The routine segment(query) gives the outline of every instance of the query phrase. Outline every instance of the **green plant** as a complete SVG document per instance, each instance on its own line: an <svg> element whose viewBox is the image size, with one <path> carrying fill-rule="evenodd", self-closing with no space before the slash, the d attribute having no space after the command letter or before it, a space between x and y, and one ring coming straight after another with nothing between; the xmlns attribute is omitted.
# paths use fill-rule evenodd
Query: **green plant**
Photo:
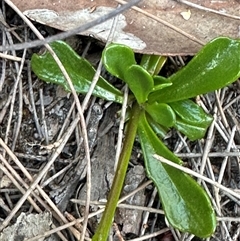
<svg viewBox="0 0 240 241"><path fill-rule="evenodd" d="M146 171L149 178L153 180L158 190L166 216L170 224L181 231L192 233L200 237L208 237L214 232L216 225L216 217L208 196L198 183L188 175L170 166L163 164L152 156L157 154L181 165L181 160L172 153L163 143L156 133L164 135L165 130L174 127L187 136L191 141L203 137L212 120L211 116L207 114L194 102L190 98L221 88L235 81L240 75L240 41L222 37L211 41L181 70L167 79L157 75L165 61L164 57L144 55L140 64L136 63L133 51L124 45L112 44L106 47L102 54L103 63L107 70L113 75L126 82L135 99L131 98L129 105L131 113L119 161L117 170L109 196L106 208L98 228L93 238L94 241L106 241L123 184L132 148L136 134L138 134L144 156ZM80 57L68 46L64 42L58 41L51 44L51 46L61 60L72 80L77 92L86 94L95 71L88 62ZM40 56L33 54L31 62L33 71L40 78L48 82L60 84L68 91L69 87L55 62L49 53ZM100 77L93 94L102 98L120 103L122 102L122 93Z"/></svg>

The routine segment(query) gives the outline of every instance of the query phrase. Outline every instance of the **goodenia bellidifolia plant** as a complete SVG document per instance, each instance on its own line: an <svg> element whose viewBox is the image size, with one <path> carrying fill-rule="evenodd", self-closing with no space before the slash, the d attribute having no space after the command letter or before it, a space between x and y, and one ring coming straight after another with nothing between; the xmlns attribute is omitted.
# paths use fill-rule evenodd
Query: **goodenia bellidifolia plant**
<svg viewBox="0 0 240 241"><path fill-rule="evenodd" d="M216 217L209 197L198 183L188 175L177 169L162 163L152 156L157 154L180 165L182 161L171 152L163 143L161 139L168 129L174 127L185 135L191 140L202 138L212 121L212 117L204 112L202 108L190 99L195 96L219 89L235 81L240 75L240 41L224 37L219 37L206 44L194 58L182 69L168 78L157 75L167 58L159 56L143 55L141 63L137 64L132 50L127 46L116 44L111 44L106 47L102 54L103 63L108 72L127 83L132 94L136 98L130 98L129 108L131 113L127 127L124 141L117 169L104 213L97 230L92 241L106 241L122 188L135 137L138 135L143 153L147 175L154 183L158 190L162 205L169 223L174 227L184 232L188 232L200 237L208 237L214 232L216 225ZM89 62L76 54L65 42L59 41L50 44L66 69L77 92L82 93L87 93L93 77L96 71ZM61 84L68 92L70 89L61 72L51 55L47 52L42 55L33 54L31 61L32 69L39 78L49 83ZM107 82L104 78L100 77L93 93L94 95L107 100L122 103L123 93Z"/></svg>

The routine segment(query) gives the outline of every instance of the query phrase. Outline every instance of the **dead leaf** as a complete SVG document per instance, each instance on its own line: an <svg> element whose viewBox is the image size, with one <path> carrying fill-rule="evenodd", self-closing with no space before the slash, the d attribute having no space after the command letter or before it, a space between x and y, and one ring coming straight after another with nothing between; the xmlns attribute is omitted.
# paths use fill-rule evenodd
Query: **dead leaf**
<svg viewBox="0 0 240 241"><path fill-rule="evenodd" d="M118 42L126 44L132 48L137 52L144 53L168 55L194 55L201 47L202 45L192 40L180 33L165 26L157 20L135 10L131 9L120 15L117 26L114 42ZM172 0L145 0L140 3L138 7L155 17L159 18L179 28L183 31L191 35L201 42L205 43L218 36L227 36L235 38L240 38L240 20L231 18L207 11L184 5ZM109 0L94 0L90 1L84 0L64 0L60 1L54 0L37 0L33 1L25 0L12 0L25 15L39 22L65 31L74 28L105 14L118 6L117 1ZM200 5L230 15L239 16L240 10L240 5L238 0L221 1L201 0ZM112 23L112 19L100 25L96 26L81 34L89 35L106 43ZM191 18L187 21L179 14L188 10L191 11ZM199 3L199 0L192 0L193 3Z"/></svg>
<svg viewBox="0 0 240 241"><path fill-rule="evenodd" d="M5 175L1 178L0 183L0 188L8 188L12 183L12 182L9 178L9 177Z"/></svg>
<svg viewBox="0 0 240 241"><path fill-rule="evenodd" d="M189 10L185 12L182 12L180 13L185 20L189 20L191 16L191 11Z"/></svg>

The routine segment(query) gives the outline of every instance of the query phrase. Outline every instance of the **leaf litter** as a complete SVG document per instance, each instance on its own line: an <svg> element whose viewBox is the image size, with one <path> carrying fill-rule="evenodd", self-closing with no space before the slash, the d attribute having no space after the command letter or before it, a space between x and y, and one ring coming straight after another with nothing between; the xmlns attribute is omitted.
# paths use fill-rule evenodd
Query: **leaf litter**
<svg viewBox="0 0 240 241"><path fill-rule="evenodd" d="M8 59L1 59L1 110L0 114L1 124L1 179L7 176L16 185L1 187L1 207L3 211L0 217L5 222L1 223L1 227L14 222L21 213L30 212L36 213L33 208L38 212L49 210L52 203L48 200L46 204L37 192L30 191L37 200L37 204L32 198L18 206L18 201L30 185L26 178L30 180L36 176L61 143L61 139L66 129L77 114L76 110L70 115L69 110L74 108L73 99L67 95L56 95L58 87L44 84L31 75L27 62L33 52L29 49L24 58L24 52L18 52L17 56L22 57L23 69L21 73L21 65ZM176 132L170 132L164 140L173 151L185 161L187 166L196 172L204 175L238 193L239 187L239 113L239 83L236 82L230 86L210 94L199 97L197 101L208 112L215 115L215 121L207 133L206 138L192 143ZM216 231L210 240L238 240L240 231L239 218L239 200L227 192L199 180L212 199L218 218L219 224ZM162 213L157 215L161 211L161 205L152 186L149 183L143 194L146 199L146 207L142 207L144 212L141 224L137 235L150 235L164 241L168 238L174 240L200 240L187 234L181 234L167 225ZM46 195L50 197L49 188L55 185L58 189L58 184L64 180L64 175L77 161L75 157L81 152L78 148L82 141L80 129L76 127L75 132L65 144L54 165L47 172L41 184ZM29 38L25 34L22 22L11 14L11 10L7 7L7 17L4 21L17 26L10 32L22 38ZM73 218L69 221L54 210L53 217L60 223L68 223L78 217L71 203L68 207ZM185 57L175 56L169 61L165 68L181 68L181 63L184 63ZM62 240L72 234L79 238L82 226L69 229L70 233L62 232L59 236ZM141 157L139 157L137 143L133 154L132 165L141 164ZM11 42L12 36L4 29L1 39L3 44L6 38ZM128 233L126 237L121 234L116 237L117 241L122 238L132 240L137 237ZM97 43L91 40L93 48L89 52L101 49ZM9 216L16 205L18 207L18 211L13 217ZM120 225L119 230L123 226L123 230L129 230L122 222L117 219ZM82 38L86 47L90 39ZM41 26L42 30L48 32L49 28ZM15 175L11 177L5 166ZM17 157L20 162L13 162ZM57 178L50 180L56 174ZM17 174L25 177L21 179ZM87 233L91 235L91 229ZM149 239L146 236L143 240ZM96 57L99 61L100 56Z"/></svg>

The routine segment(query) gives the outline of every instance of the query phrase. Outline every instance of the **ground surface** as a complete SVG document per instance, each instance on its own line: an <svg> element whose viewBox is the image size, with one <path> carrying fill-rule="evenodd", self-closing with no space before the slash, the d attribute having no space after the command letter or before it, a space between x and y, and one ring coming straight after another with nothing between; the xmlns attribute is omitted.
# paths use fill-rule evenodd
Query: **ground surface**
<svg viewBox="0 0 240 241"><path fill-rule="evenodd" d="M29 236L18 227L7 233L1 232L2 240L22 240L40 234L49 235L42 230L36 232L42 217L49 225L44 231L57 227L81 217L84 212L83 204L86 193L86 163L83 145L83 138L80 126L76 122L77 110L74 105L74 98L57 86L47 84L36 78L30 69L29 61L33 52L38 52L41 48L35 48L24 51L8 52L9 55L20 57L22 62L14 61L4 58L0 59L1 68L0 91L0 152L1 156L0 177L0 216L2 224L1 228L15 224L18 218L30 213L35 214L48 211L46 216L42 215L31 217L30 221L19 221L22 225L27 222L23 229L31 228L30 224L35 222L34 231L29 231ZM216 92L197 98L198 103L204 107L206 111L214 115L215 121L204 139L195 142L191 142L177 132L171 131L165 139L166 145L185 161L187 166L194 171L222 184L239 195L239 147L240 143L239 122L240 109L239 102L239 82ZM182 234L166 225L160 202L154 186L148 182L143 169L143 162L138 142L136 141L122 197L139 187L139 191L124 204L137 205L142 207L141 211L124 207L118 209L115 219L118 228L113 228L114 239L141 240L137 237L143 236L142 240L150 240L146 235L152 234L152 240L171 241L201 240L190 235ZM91 98L85 113L88 131L93 174L91 195L93 201L105 201L114 173L115 149L118 137L119 118L117 112L121 109L120 105L111 104L98 99ZM210 195L212 201L218 217L218 226L216 232L209 240L239 240L240 225L239 210L239 197L233 195L202 181L202 185ZM34 35L11 9L2 10L4 15L0 22L2 31L1 40L2 45L35 39ZM86 51L86 56L96 67L101 57L102 44L90 39L79 37L75 37L70 40L79 55ZM73 228L62 231L59 235L51 236L49 240L76 240L81 230L81 225L77 225ZM166 76L181 68L181 57L176 56L168 61L162 73ZM97 215L93 218L89 219L86 237L91 237L101 216ZM44 36L55 34L56 30L37 24L35 24ZM37 190L33 191L28 187L37 176L44 171L44 177L39 180ZM111 81L121 89L121 83L105 75ZM32 198L20 203L24 194ZM97 205L91 205L91 213L98 210ZM73 199L82 200L81 204L76 204ZM79 95L80 102L84 101L84 96ZM43 169L52 161L47 170ZM149 213L150 207L156 209ZM189 59L183 58L183 62ZM9 236L14 233L13 238ZM90 48L86 47L91 43Z"/></svg>

